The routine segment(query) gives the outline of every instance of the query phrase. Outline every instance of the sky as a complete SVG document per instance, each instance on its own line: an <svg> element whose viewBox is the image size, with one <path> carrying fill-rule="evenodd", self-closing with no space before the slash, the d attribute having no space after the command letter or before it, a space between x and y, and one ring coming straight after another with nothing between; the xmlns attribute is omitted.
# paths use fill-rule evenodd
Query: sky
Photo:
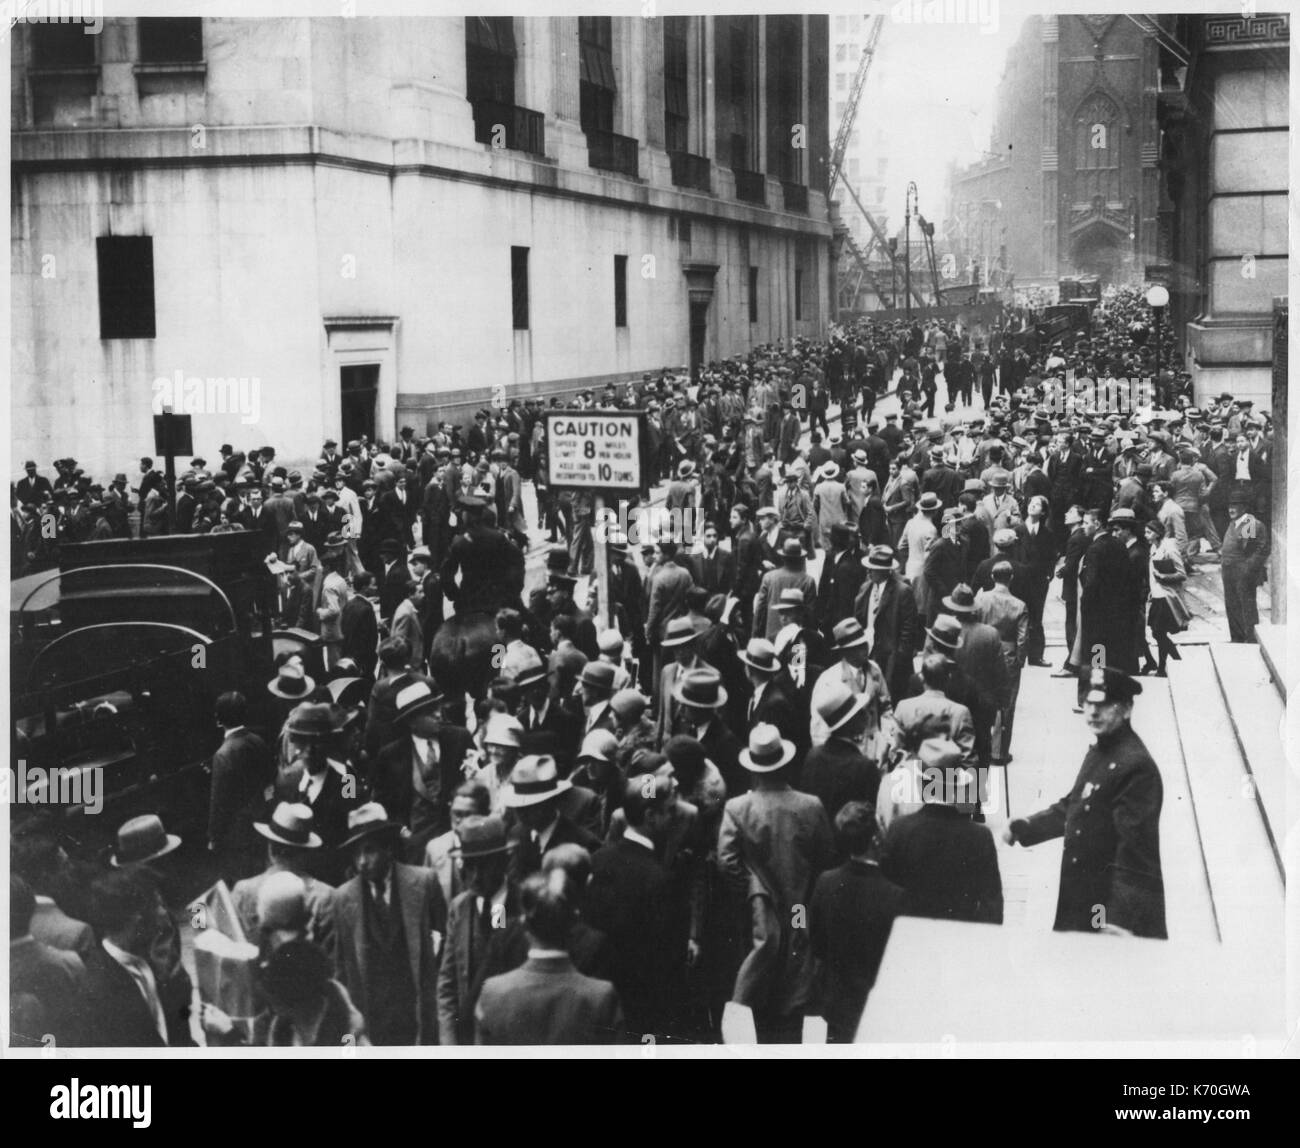
<svg viewBox="0 0 1300 1148"><path fill-rule="evenodd" d="M948 10L986 16L985 23L933 23L900 21L888 12L859 107L856 126L868 146L879 128L883 133L882 146L889 159L886 201L890 233L902 225L907 182L916 181L920 214L942 225L946 200L946 168L953 159L961 166L979 159L989 144L997 88L1010 48L1031 8L1004 0L985 0L981 3L948 4ZM852 204L842 202L842 211Z"/></svg>

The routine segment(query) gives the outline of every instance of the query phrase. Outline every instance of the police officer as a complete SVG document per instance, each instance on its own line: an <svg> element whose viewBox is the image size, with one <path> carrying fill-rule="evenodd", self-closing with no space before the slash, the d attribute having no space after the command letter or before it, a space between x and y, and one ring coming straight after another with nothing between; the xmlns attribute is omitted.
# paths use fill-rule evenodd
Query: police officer
<svg viewBox="0 0 1300 1148"><path fill-rule="evenodd" d="M463 494L457 501L467 527L451 544L440 573L442 592L455 604L457 614L479 610L492 613L504 606L518 608L521 604L524 579L525 556L503 531L496 529L483 499Z"/></svg>
<svg viewBox="0 0 1300 1148"><path fill-rule="evenodd" d="M1003 840L1029 846L1061 836L1065 838L1055 929L1115 933L1163 939L1167 937L1158 829L1162 803L1162 780L1157 766L1130 723L1134 697L1142 692L1140 684L1125 672L1109 667L1096 667L1089 671L1089 690L1084 699L1085 719L1095 738L1069 794L1048 809L1029 817L1010 821Z"/></svg>

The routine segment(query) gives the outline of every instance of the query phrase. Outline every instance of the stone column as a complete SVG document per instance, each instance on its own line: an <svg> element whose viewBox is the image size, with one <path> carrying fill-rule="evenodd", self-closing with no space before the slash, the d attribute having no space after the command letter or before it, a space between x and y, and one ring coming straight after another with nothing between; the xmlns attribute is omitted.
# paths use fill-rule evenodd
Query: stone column
<svg viewBox="0 0 1300 1148"><path fill-rule="evenodd" d="M754 103L756 110L754 128L753 170L760 172L767 172L767 55L766 50L768 17L760 15L757 19L757 43L755 49L755 66L752 71L756 88L756 97Z"/></svg>
<svg viewBox="0 0 1300 1148"><path fill-rule="evenodd" d="M557 160L561 166L586 170L588 166L586 140L581 130L579 89L580 79L580 61L578 35L578 21L576 17L554 17L547 19L551 38L551 57L550 66L551 94L547 107L547 155Z"/></svg>
<svg viewBox="0 0 1300 1148"><path fill-rule="evenodd" d="M717 93L715 71L715 32L717 18L712 16L693 17L695 33L690 40L692 54L691 67L692 92L690 105L693 113L691 126L693 151L714 161L718 158L717 143Z"/></svg>

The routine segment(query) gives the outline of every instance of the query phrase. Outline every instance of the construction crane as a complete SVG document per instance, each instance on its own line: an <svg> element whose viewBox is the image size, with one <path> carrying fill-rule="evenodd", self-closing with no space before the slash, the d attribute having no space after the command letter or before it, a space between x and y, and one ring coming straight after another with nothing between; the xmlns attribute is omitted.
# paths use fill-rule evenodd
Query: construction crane
<svg viewBox="0 0 1300 1148"><path fill-rule="evenodd" d="M884 252L890 251L888 238L878 222L865 207L852 186L846 179L841 179L842 184L866 219L876 241ZM924 307L928 305L917 285L913 283L911 290L911 295L918 305ZM904 256L891 253L892 260L897 270L902 270Z"/></svg>
<svg viewBox="0 0 1300 1148"><path fill-rule="evenodd" d="M827 200L831 198L840 175L861 97L884 22L884 15L871 17L872 23L868 36L837 132L830 160L827 187Z"/></svg>

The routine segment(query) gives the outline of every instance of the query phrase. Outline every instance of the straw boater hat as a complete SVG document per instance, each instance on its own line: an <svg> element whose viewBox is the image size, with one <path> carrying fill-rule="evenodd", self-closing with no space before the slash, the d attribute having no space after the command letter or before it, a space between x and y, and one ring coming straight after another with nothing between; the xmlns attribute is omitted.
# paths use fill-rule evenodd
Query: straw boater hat
<svg viewBox="0 0 1300 1148"><path fill-rule="evenodd" d="M818 469L814 477L819 481L831 480L838 477L840 468L837 464L832 461L828 461Z"/></svg>
<svg viewBox="0 0 1300 1148"><path fill-rule="evenodd" d="M547 677L548 671L539 654L529 646L524 656L523 663L516 672L512 683L517 687L529 686Z"/></svg>
<svg viewBox="0 0 1300 1148"><path fill-rule="evenodd" d="M894 552L891 547L884 545L875 545L870 548L867 554L862 560L862 565L869 570L893 571Z"/></svg>
<svg viewBox="0 0 1300 1148"><path fill-rule="evenodd" d="M796 587L789 587L782 590L779 600L770 607L775 610L790 610L803 608L806 604L803 591Z"/></svg>
<svg viewBox="0 0 1300 1148"><path fill-rule="evenodd" d="M430 711L443 701L443 695L435 690L427 680L413 679L408 684L398 689L394 697L396 723L403 723Z"/></svg>
<svg viewBox="0 0 1300 1148"><path fill-rule="evenodd" d="M942 507L942 502L938 495L932 491L928 491L923 493L917 503L917 507L924 512L930 512L938 510Z"/></svg>
<svg viewBox="0 0 1300 1148"><path fill-rule="evenodd" d="M519 808L539 804L557 797L572 787L572 781L559 776L555 759L549 755L527 755L518 761L511 772L508 783L501 790L504 805L508 808Z"/></svg>
<svg viewBox="0 0 1300 1148"><path fill-rule="evenodd" d="M495 745L521 749L524 730L518 719L508 714L494 713L489 716L486 724L483 741L485 745Z"/></svg>
<svg viewBox="0 0 1300 1148"><path fill-rule="evenodd" d="M683 616L671 620L666 627L665 634L660 643L661 647L673 647L685 644L693 640L698 636L698 632L688 616Z"/></svg>
<svg viewBox="0 0 1300 1148"><path fill-rule="evenodd" d="M855 648L869 644L870 638L859 621L853 617L842 620L833 627L834 650L840 651Z"/></svg>
<svg viewBox="0 0 1300 1148"><path fill-rule="evenodd" d="M109 862L113 867L123 867L155 860L176 850L182 843L181 837L166 832L160 818L155 814L145 814L128 820L119 827L116 836L116 842L110 853Z"/></svg>
<svg viewBox="0 0 1300 1148"><path fill-rule="evenodd" d="M275 807L270 817L265 821L253 821L253 829L266 839L282 845L306 849L318 849L323 843L319 835L312 831L313 815L309 805L297 803L280 802Z"/></svg>
<svg viewBox="0 0 1300 1148"><path fill-rule="evenodd" d="M756 773L770 773L782 768L793 760L797 750L793 743L781 738L779 730L771 724L760 723L751 730L747 749L740 750L739 761L746 770Z"/></svg>

